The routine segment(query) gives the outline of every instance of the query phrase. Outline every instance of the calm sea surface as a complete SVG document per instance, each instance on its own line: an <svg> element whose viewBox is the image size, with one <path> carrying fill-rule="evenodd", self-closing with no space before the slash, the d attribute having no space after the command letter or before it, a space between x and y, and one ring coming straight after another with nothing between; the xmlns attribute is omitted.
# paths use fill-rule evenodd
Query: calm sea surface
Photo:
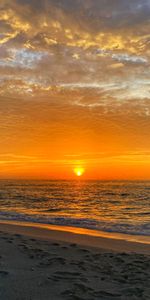
<svg viewBox="0 0 150 300"><path fill-rule="evenodd" d="M2 181L0 183L0 220L11 220L26 221L50 224L65 225L100 230L108 232L117 232L141 235L150 235L150 181L106 181L108 182L100 181Z"/></svg>

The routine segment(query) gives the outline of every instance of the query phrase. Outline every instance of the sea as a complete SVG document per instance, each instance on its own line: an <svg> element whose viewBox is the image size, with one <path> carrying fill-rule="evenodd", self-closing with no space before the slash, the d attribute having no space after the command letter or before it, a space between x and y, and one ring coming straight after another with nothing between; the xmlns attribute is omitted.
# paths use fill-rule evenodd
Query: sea
<svg viewBox="0 0 150 300"><path fill-rule="evenodd" d="M150 181L86 181L82 180L70 181L54 181L12 180L0 180L0 220L10 220L32 222L46 224L52 224L64 226L70 226L106 232L145 236L150 236Z"/></svg>

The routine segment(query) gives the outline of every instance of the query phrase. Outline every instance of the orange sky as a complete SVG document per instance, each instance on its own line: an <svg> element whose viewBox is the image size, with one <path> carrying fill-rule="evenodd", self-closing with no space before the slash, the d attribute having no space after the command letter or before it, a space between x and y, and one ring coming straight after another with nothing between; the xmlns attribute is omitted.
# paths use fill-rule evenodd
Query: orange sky
<svg viewBox="0 0 150 300"><path fill-rule="evenodd" d="M0 162L0 178L20 178L71 179L76 178L73 169L78 166L85 167L84 179L150 179L150 77L149 26L150 4L148 0L119 1L79 0L47 0L43 1L25 0L1 0L0 5Z"/></svg>

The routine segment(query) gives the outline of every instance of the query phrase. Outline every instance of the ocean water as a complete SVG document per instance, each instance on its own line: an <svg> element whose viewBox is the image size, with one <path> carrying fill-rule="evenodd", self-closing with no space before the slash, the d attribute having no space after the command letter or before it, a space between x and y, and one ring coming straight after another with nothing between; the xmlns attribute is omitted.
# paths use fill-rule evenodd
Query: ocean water
<svg viewBox="0 0 150 300"><path fill-rule="evenodd" d="M0 220L10 220L25 221L48 224L71 226L92 229L108 232L123 233L135 235L150 235L150 181L11 181L0 180Z"/></svg>

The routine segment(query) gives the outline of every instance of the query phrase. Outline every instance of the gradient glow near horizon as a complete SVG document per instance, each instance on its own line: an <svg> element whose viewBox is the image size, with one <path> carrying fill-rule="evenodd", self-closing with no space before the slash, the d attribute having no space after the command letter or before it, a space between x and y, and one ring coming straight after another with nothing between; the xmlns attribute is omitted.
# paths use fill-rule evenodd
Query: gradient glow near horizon
<svg viewBox="0 0 150 300"><path fill-rule="evenodd" d="M150 18L150 0L38 0L0 0L0 178L74 178L74 169L79 166L86 170L82 177L86 179L150 179Z"/></svg>

